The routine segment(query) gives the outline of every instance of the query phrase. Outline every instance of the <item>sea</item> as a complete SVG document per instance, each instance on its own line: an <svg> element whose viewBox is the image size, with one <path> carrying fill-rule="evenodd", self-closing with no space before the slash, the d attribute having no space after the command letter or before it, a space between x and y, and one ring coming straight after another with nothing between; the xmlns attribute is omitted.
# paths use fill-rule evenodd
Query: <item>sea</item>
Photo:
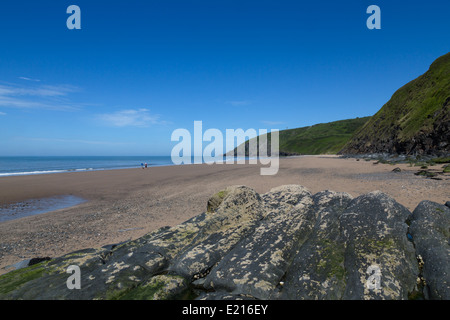
<svg viewBox="0 0 450 320"><path fill-rule="evenodd" d="M143 164L147 163L147 167L173 165L173 163L170 156L19 156L4 156L0 158L0 178L6 176L13 176L57 173L66 172L79 172L105 170L123 169L128 168L139 168Z"/></svg>

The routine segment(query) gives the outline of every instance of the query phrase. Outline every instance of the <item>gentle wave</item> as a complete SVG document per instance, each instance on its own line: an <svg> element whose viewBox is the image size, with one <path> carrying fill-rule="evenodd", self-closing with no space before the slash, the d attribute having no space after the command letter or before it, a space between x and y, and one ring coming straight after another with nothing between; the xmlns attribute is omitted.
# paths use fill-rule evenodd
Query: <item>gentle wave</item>
<svg viewBox="0 0 450 320"><path fill-rule="evenodd" d="M26 172L22 172L4 173L0 173L0 176L11 176L26 175L41 174L58 173L65 172L69 172L66 170L53 170L49 171L40 171Z"/></svg>
<svg viewBox="0 0 450 320"><path fill-rule="evenodd" d="M91 171L95 170L92 168L88 168L84 169L77 169L57 170L47 170L41 171L21 172L14 172L4 173L0 173L0 177L11 176L33 175L42 174L49 174L56 173L71 172L90 171ZM95 169L98 170L105 170L103 169Z"/></svg>

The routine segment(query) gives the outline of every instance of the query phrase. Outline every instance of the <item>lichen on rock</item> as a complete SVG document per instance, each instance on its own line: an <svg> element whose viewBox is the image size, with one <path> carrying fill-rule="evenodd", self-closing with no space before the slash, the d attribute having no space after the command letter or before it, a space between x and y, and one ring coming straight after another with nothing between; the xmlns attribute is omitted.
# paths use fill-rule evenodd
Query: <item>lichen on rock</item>
<svg viewBox="0 0 450 320"><path fill-rule="evenodd" d="M411 298L450 299L449 248L450 208L429 201L421 202L413 213L384 193L376 191L353 198L350 194L328 190L313 194L303 186L286 184L261 195L246 186L231 186L213 195L208 202L207 211L198 215L179 225L155 230L138 239L115 245L82 250L7 273L0 277L0 299L8 299L213 299L406 299ZM68 289L66 282L70 275L66 271L71 264L80 267L81 289Z"/></svg>

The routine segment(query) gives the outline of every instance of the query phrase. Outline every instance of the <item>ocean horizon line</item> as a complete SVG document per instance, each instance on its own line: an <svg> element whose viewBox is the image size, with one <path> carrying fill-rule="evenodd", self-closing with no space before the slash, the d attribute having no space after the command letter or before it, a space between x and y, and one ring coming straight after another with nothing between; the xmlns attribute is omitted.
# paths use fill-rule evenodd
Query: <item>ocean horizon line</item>
<svg viewBox="0 0 450 320"><path fill-rule="evenodd" d="M191 163L175 164L172 160L171 156L0 156L0 177L23 176L32 175L77 172L101 171L140 168L151 167L168 166L211 163L211 161L206 161L201 157L197 157L191 156ZM235 161L243 158L248 161L251 157L232 157ZM225 164L226 155L223 154L223 160Z"/></svg>
<svg viewBox="0 0 450 320"><path fill-rule="evenodd" d="M72 172L100 171L109 170L138 168L147 163L147 166L151 166L172 165L172 161L170 160L170 156L0 156L0 177L13 176L18 176Z"/></svg>

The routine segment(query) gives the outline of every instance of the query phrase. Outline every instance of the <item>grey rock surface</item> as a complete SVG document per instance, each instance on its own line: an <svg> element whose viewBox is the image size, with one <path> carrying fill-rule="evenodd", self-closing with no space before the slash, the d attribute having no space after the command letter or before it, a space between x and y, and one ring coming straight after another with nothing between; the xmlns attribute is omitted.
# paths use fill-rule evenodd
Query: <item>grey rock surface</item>
<svg viewBox="0 0 450 320"><path fill-rule="evenodd" d="M411 215L409 219L410 224L409 233L411 234L419 261L423 261L422 275L425 280L423 292L426 298L431 299L450 299L450 222L450 208L430 201L422 201L416 208Z"/></svg>
<svg viewBox="0 0 450 320"><path fill-rule="evenodd" d="M382 192L376 191L354 198L348 194L327 190L314 194L300 185L284 185L260 195L250 188L243 186L232 186L213 195L209 201L205 212L177 226L161 228L133 241L79 251L10 272L0 277L0 299L199 299L203 300L226 299L392 299L449 299L449 246L450 208L429 201L421 202L413 213ZM66 285L73 275L67 272L70 266L80 267L80 289L71 289Z"/></svg>

